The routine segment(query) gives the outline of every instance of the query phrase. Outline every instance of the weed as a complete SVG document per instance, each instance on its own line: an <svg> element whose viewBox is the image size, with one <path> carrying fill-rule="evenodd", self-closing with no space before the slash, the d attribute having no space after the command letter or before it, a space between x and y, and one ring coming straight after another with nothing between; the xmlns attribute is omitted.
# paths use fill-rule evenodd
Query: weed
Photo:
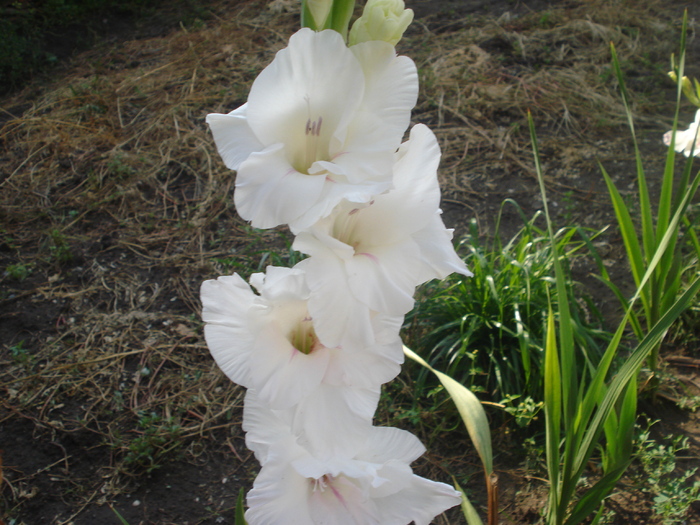
<svg viewBox="0 0 700 525"><path fill-rule="evenodd" d="M552 19L552 11L545 11L541 13L539 18L538 23L541 28L550 28L554 26L554 22Z"/></svg>
<svg viewBox="0 0 700 525"><path fill-rule="evenodd" d="M123 462L127 471L149 473L161 467L165 458L183 445L180 439L181 427L170 418L165 420L155 413L141 413L138 423L138 436L126 445L126 454Z"/></svg>
<svg viewBox="0 0 700 525"><path fill-rule="evenodd" d="M32 270L31 265L20 263L7 266L4 273L8 277L13 280L20 281L24 280L31 274Z"/></svg>
<svg viewBox="0 0 700 525"><path fill-rule="evenodd" d="M64 234L59 229L52 229L49 233L51 241L50 252L53 260L60 265L70 263L74 258L74 256Z"/></svg>
<svg viewBox="0 0 700 525"><path fill-rule="evenodd" d="M24 346L24 342L23 340L9 347L10 355L13 361L16 365L20 365L25 366L30 365L32 361L32 357L28 350Z"/></svg>
<svg viewBox="0 0 700 525"><path fill-rule="evenodd" d="M539 414L543 407L543 401L536 402L529 396L518 403L515 402L522 396L516 395L509 395L499 403L504 406L505 412L513 416L518 427L527 427L532 421L537 419Z"/></svg>
<svg viewBox="0 0 700 525"><path fill-rule="evenodd" d="M116 154L111 157L107 165L107 170L109 175L116 178L121 179L125 179L134 174L135 173L135 169L124 161L124 156L120 154Z"/></svg>
<svg viewBox="0 0 700 525"><path fill-rule="evenodd" d="M638 450L637 457L645 473L644 479L645 491L654 495L653 504L654 513L661 518L663 525L673 525L685 522L685 518L691 505L695 502L700 501L700 481L690 482L695 473L697 468L686 470L679 468L676 461L679 452L688 449L688 438L684 436L674 436L670 435L665 438L666 444L660 443L650 437L649 427L641 433L637 441Z"/></svg>

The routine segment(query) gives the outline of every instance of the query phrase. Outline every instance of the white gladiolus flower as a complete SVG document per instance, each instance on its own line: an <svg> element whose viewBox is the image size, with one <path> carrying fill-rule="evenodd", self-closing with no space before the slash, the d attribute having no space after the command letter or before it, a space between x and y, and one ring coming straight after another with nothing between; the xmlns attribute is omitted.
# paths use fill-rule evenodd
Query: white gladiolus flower
<svg viewBox="0 0 700 525"><path fill-rule="evenodd" d="M318 334L331 345L344 344L348 339L366 343L372 341L372 331L369 322L374 311L393 316L402 316L412 308L415 287L433 278L443 278L454 272L471 275L455 252L451 241L452 231L445 228L439 207L440 195L437 175L440 153L436 138L425 125L417 125L411 130L410 140L400 147L394 167L394 189L377 196L365 206L345 201L338 205L333 213L296 237L293 248L311 256L297 265L306 270L311 296L308 303L310 313L317 321Z"/></svg>
<svg viewBox="0 0 700 525"><path fill-rule="evenodd" d="M211 114L207 116L217 147L227 167L238 171L234 198L239 214L257 228L268 228L287 223L294 232L307 227L328 214L343 199L362 204L391 186L391 167L393 156L410 121L410 112L417 99L418 83L415 64L408 57L397 57L393 46L385 42L368 42L348 48L338 32L328 30L317 33L305 27L291 37L288 47L280 51L254 82L247 103L228 114Z"/></svg>
<svg viewBox="0 0 700 525"><path fill-rule="evenodd" d="M316 324L309 314L308 307L309 292L303 270L268 266L266 274L253 274L251 282L261 295L256 295L238 274L204 282L201 289L202 317L206 324L204 332L208 347L220 368L233 381L247 388L254 388L265 402L275 409L286 409L297 405L298 418L305 421L322 415L313 413L312 407L321 405L329 399L337 399L346 404L338 410L349 411L370 419L376 406L380 385L394 378L399 372L403 354L396 321L389 319L383 324L381 318L375 318L376 344L370 347L344 348L326 345L317 334Z"/></svg>
<svg viewBox="0 0 700 525"><path fill-rule="evenodd" d="M245 516L248 525L276 525L282 523L289 525L406 525L414 521L418 525L428 525L435 516L460 503L460 495L451 486L427 480L413 474L409 464L424 452L424 447L412 434L395 428L381 427L370 427L366 433L348 444L348 448L331 457L319 458L313 446L306 445L292 435L284 421L253 399L249 390L244 417L244 428L247 432L246 442L261 463L262 468L247 499L249 508Z"/></svg>
<svg viewBox="0 0 700 525"><path fill-rule="evenodd" d="M686 157L692 156L700 156L700 136L698 136L698 128L700 125L700 110L697 110L694 121L686 131L676 131L674 147L675 151L679 152L683 152ZM668 131L664 135L663 139L666 146L671 145L672 131Z"/></svg>

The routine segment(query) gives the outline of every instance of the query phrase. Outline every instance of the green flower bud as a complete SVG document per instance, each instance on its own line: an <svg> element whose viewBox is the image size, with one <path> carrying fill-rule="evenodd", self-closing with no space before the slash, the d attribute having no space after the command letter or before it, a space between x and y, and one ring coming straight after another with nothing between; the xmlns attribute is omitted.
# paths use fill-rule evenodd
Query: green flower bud
<svg viewBox="0 0 700 525"><path fill-rule="evenodd" d="M312 16L315 28L323 28L331 11L333 4L333 0L306 0L305 4Z"/></svg>
<svg viewBox="0 0 700 525"><path fill-rule="evenodd" d="M694 80L694 84L687 76L683 76L680 82L682 91L688 100L688 101L697 106L700 107L700 83L696 80ZM678 82L678 77L676 71L671 71L667 74L674 82Z"/></svg>
<svg viewBox="0 0 700 525"><path fill-rule="evenodd" d="M350 31L349 40L349 45L354 45L363 42L376 40L385 41L393 45L397 44L406 29L413 19L413 11L405 8L404 0L368 0L361 17L355 21Z"/></svg>

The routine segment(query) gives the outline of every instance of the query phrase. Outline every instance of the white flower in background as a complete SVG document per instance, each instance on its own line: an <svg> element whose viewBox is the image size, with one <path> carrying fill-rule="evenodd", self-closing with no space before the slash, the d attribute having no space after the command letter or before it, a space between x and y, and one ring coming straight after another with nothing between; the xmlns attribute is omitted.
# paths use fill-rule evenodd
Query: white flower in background
<svg viewBox="0 0 700 525"><path fill-rule="evenodd" d="M326 525L406 525L414 521L418 525L428 525L435 516L460 503L460 495L452 487L414 475L409 465L426 450L414 435L402 430L385 427L372 427L360 438L348 444L346 450L328 458L319 458L313 447L301 443L290 432L285 422L257 402L249 390L244 415L244 428L246 432L246 442L263 466L247 498L249 508L245 516L248 525Z"/></svg>
<svg viewBox="0 0 700 525"><path fill-rule="evenodd" d="M397 57L393 46L385 42L369 42L348 48L336 31L315 32L307 28L299 31L291 37L288 47L280 51L254 82L247 103L229 114L211 114L207 116L218 150L228 168L238 170L234 198L239 214L256 228L268 228L287 223L295 233L329 214L341 199L362 203L391 186L391 167L394 154L410 121L410 112L417 99L418 82L415 64L408 57Z"/></svg>
<svg viewBox="0 0 700 525"><path fill-rule="evenodd" d="M209 349L220 368L233 382L257 391L260 397L274 409L286 409L297 405L297 417L303 422L317 417L312 407L335 403L336 410L345 413L349 411L371 420L379 394L380 385L393 379L398 373L404 357L396 323L376 324L376 344L369 347L333 347L325 345L317 335L314 321L309 314L307 304L309 294L304 272L295 268L268 267L266 274L259 273L251 276L251 283L259 291L259 295L237 274L203 282L201 291L202 317L205 323L204 333Z"/></svg>
<svg viewBox="0 0 700 525"><path fill-rule="evenodd" d="M471 275L452 247L452 231L445 228L439 207L440 195L437 175L440 153L436 138L425 125L416 125L411 131L410 140L402 145L396 156L394 168L394 189L377 196L367 205L359 205L345 201L338 205L333 213L296 237L293 248L311 256L297 265L305 270L311 294L308 304L310 313L317 321L317 334L330 344L344 344L348 339L366 343L372 341L371 319L374 311L391 316L402 316L412 308L415 287L431 279L441 279L454 272Z"/></svg>
<svg viewBox="0 0 700 525"><path fill-rule="evenodd" d="M413 11L405 8L404 0L368 0L364 7L362 16L356 20L350 31L348 39L351 46L368 41L378 40L387 42L395 46L400 40L413 19Z"/></svg>
<svg viewBox="0 0 700 525"><path fill-rule="evenodd" d="M686 157L692 156L700 156L700 136L698 136L698 128L700 125L700 109L696 113L694 122L690 124L689 128L684 131L676 131L674 147L675 151L679 152L683 152ZM663 139L666 146L670 146L672 137L672 131L668 131L664 135Z"/></svg>

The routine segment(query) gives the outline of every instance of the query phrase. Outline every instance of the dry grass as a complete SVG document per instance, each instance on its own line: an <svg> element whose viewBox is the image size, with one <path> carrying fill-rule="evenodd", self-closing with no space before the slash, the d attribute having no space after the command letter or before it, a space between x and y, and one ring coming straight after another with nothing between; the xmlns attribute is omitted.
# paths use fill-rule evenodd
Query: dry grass
<svg viewBox="0 0 700 525"><path fill-rule="evenodd" d="M7 428L19 420L32 422L29 436L60 442L68 434L93 435L90 447L106 450L90 475L99 474L99 481L86 481L78 500L70 500L56 522L67 523L91 504L105 502L137 483L140 475L167 460L176 449L190 459L216 435L236 453L241 443L240 418L242 391L224 378L209 355L200 332L198 288L203 280L225 273L255 271L264 251L284 252L277 232L253 232L236 216L231 197L235 176L221 164L203 120L207 113L229 111L244 102L253 79L298 26L295 3L279 0L266 7L254 1L220 5L220 17L199 28L93 50L76 58L49 86L34 86L1 101L0 212L0 261L3 271L0 293L0 407L0 423ZM422 89L413 120L431 125L443 147L442 179L446 201L478 214L506 196L527 195L534 180L525 115L532 110L551 166L550 183L555 190L588 191L587 182L576 177L595 169L595 159L618 157L624 114L610 70L608 44L614 42L627 71L641 76L634 103L639 123L664 131L668 105L652 97L666 89L662 73L675 46L678 21L650 0L644 10L590 1L520 17L455 19L438 16L417 21L398 50L412 57L419 67ZM32 505L32 489L43 472L6 471L3 496L9 514L18 515ZM84 475L67 454L44 470L61 473L58 492ZM135 449L150 439L150 458Z"/></svg>

